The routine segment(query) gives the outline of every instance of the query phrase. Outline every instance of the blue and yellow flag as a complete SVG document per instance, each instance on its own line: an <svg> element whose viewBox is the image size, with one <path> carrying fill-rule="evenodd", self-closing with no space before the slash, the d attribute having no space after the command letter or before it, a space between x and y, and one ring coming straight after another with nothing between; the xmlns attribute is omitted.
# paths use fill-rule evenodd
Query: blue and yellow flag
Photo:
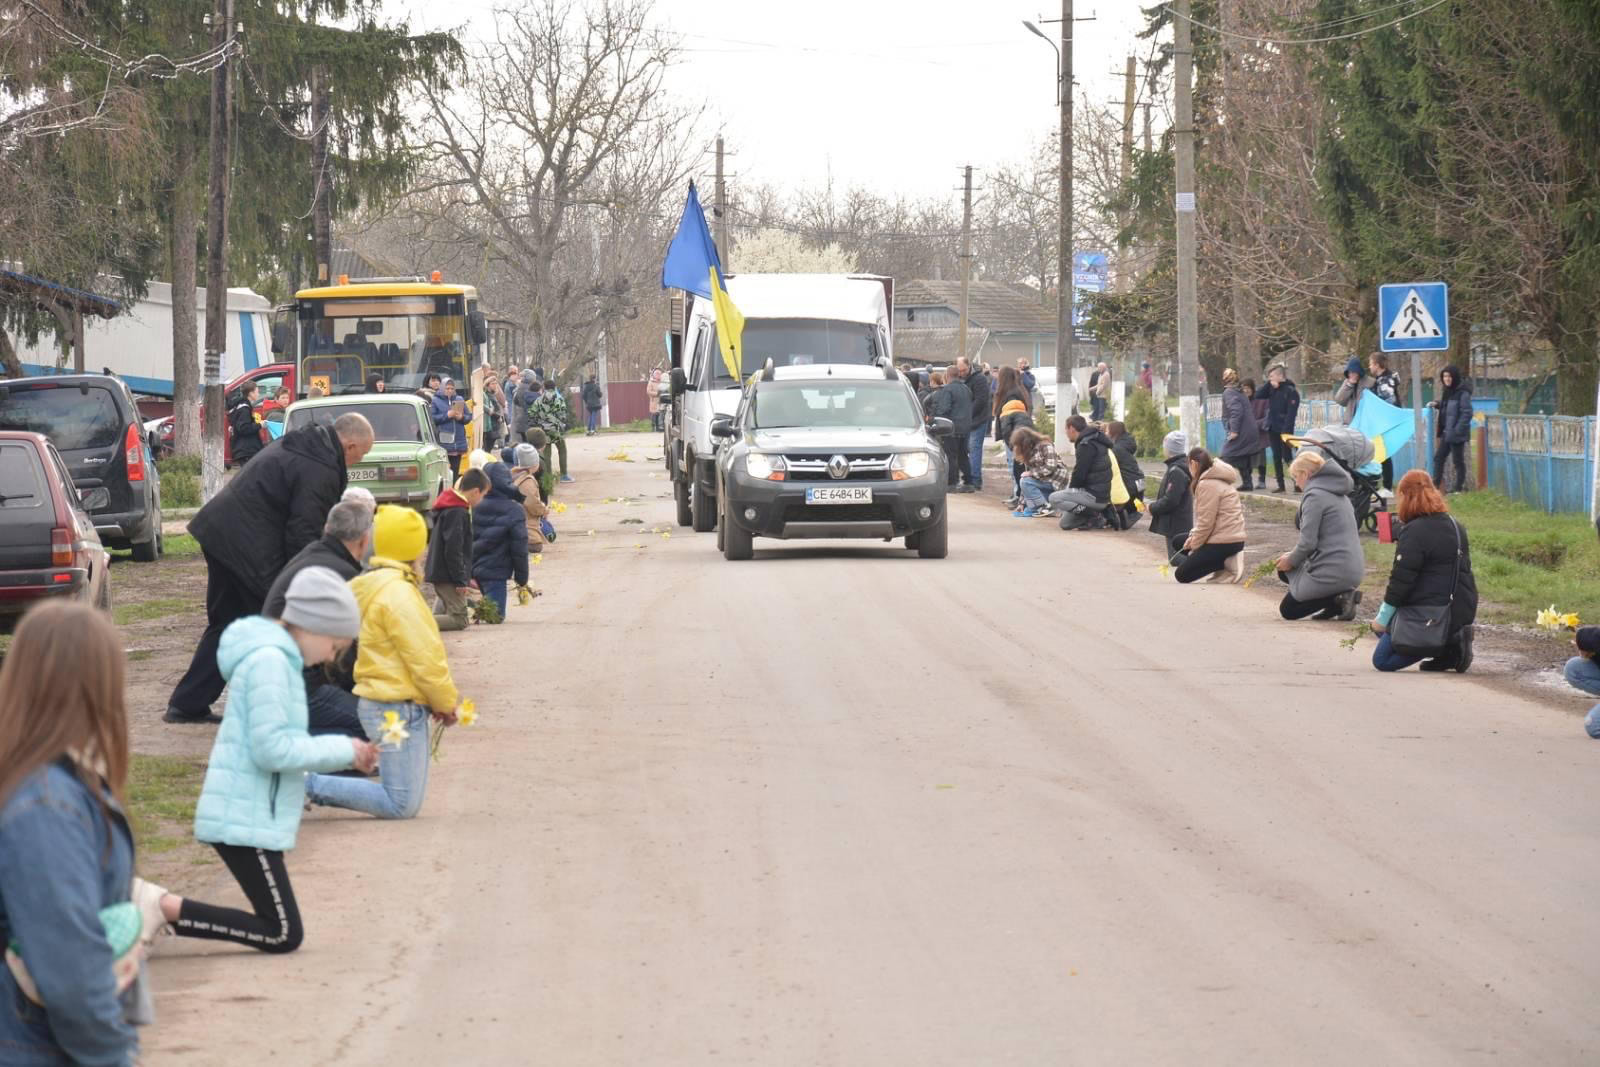
<svg viewBox="0 0 1600 1067"><path fill-rule="evenodd" d="M722 284L717 267L711 266L708 271L719 346L729 374L735 382L741 381L743 315L733 303Z"/></svg>
<svg viewBox="0 0 1600 1067"><path fill-rule="evenodd" d="M707 283L707 270L714 267L719 277L721 272L720 258L706 222L694 184L690 182L688 194L679 225L669 245L662 267L662 289L678 288L709 299L713 294Z"/></svg>
<svg viewBox="0 0 1600 1067"><path fill-rule="evenodd" d="M1349 427L1364 434L1373 445L1375 464L1393 457L1414 436L1414 422L1412 410L1388 404L1370 391L1363 391Z"/></svg>

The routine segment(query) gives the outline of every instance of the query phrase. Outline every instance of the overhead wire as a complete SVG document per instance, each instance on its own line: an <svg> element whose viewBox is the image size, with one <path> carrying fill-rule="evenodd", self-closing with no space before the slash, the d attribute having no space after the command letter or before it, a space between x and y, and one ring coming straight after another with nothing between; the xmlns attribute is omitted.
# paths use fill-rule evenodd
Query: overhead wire
<svg viewBox="0 0 1600 1067"><path fill-rule="evenodd" d="M1190 24L1225 37L1257 43L1284 47L1314 45L1354 39L1396 26L1440 7L1450 0L1434 0L1426 6L1381 24L1342 34L1300 39L1277 39L1225 30L1189 16L1183 16L1168 4L1168 11L1175 18L1186 18Z"/></svg>

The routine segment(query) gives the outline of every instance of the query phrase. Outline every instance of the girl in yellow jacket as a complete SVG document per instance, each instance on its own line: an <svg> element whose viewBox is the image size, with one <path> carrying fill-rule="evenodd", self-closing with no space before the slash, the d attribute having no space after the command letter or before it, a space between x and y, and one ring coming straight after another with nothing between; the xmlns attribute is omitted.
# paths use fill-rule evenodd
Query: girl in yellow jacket
<svg viewBox="0 0 1600 1067"><path fill-rule="evenodd" d="M422 517L411 509L388 505L378 508L374 525L374 552L370 569L349 583L361 612L361 630L354 674L359 718L367 737L378 746L381 781L314 774L307 777L306 796L312 804L350 809L390 820L414 817L422 805L429 773L429 719L451 726L456 721L459 702L435 619L421 593L418 563L427 548L427 531Z"/></svg>

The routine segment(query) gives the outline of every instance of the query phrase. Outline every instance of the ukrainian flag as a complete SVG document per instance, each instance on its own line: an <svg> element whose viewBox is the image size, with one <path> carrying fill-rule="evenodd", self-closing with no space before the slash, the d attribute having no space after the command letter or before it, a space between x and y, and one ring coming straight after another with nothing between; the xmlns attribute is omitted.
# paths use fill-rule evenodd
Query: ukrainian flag
<svg viewBox="0 0 1600 1067"><path fill-rule="evenodd" d="M719 345L725 365L734 382L741 380L743 315L734 304L723 286L716 267L712 265L709 269L709 279Z"/></svg>
<svg viewBox="0 0 1600 1067"><path fill-rule="evenodd" d="M1381 399L1370 391L1363 391L1349 428L1363 433L1374 446L1374 463L1380 464L1394 455L1414 437L1414 418L1411 410L1394 406Z"/></svg>

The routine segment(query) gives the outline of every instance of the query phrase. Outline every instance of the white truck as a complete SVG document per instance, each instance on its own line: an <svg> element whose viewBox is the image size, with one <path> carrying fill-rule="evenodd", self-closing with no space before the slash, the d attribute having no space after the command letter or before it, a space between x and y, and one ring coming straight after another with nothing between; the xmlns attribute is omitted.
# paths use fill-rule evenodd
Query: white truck
<svg viewBox="0 0 1600 1067"><path fill-rule="evenodd" d="M671 298L672 322L668 337L671 367L663 401L671 401L664 428L664 461L674 486L678 524L704 533L715 529L717 512L715 459L716 443L709 430L714 416L732 414L738 406L745 380L771 360L775 366L839 363L869 365L886 356L892 359L893 280L877 275L743 274L726 278L727 294L744 317L740 376L729 374L719 348L712 302L689 294Z"/></svg>

